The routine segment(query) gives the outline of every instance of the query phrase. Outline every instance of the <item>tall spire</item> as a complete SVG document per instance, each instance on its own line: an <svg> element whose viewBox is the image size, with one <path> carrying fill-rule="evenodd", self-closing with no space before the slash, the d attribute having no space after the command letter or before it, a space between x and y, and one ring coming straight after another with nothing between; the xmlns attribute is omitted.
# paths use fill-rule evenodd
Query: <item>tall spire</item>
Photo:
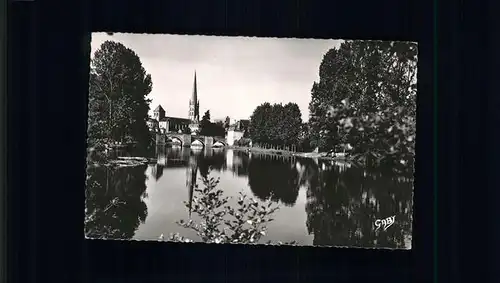
<svg viewBox="0 0 500 283"><path fill-rule="evenodd" d="M193 91L191 101L196 104L198 100L197 95L197 82L196 75L196 71L195 69L194 76L194 80Z"/></svg>

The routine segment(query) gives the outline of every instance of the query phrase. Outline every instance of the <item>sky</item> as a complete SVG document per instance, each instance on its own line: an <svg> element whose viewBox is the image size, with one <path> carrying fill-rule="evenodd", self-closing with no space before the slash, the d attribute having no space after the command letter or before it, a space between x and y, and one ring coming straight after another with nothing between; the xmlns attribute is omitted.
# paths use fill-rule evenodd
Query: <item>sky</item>
<svg viewBox="0 0 500 283"><path fill-rule="evenodd" d="M150 114L160 103L166 112L166 116L187 118L189 103L193 89L194 71L197 75L198 97L200 104L200 117L209 109L212 119L222 119L227 116L233 119L249 119L255 108L264 102L285 104L291 101L299 105L303 121L307 121L309 114L308 107L313 83L319 79L319 66L324 55L329 49L340 46L341 40L295 39L177 35L116 33L111 36L105 33L92 33L91 57L104 41L109 40L119 42L137 53L147 73L151 74L153 86L148 98L152 99Z"/></svg>

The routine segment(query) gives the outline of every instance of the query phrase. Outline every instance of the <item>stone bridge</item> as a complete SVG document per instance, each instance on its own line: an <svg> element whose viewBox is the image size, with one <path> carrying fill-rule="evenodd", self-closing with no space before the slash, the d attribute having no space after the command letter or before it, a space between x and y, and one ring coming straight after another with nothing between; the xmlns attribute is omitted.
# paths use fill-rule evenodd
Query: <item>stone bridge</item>
<svg viewBox="0 0 500 283"><path fill-rule="evenodd" d="M212 137L206 136L185 134L179 133L156 133L156 145L164 145L170 142L175 142L179 143L183 147L190 147L194 141L198 141L204 147L212 147L215 145L223 146L227 146L227 140L223 137Z"/></svg>

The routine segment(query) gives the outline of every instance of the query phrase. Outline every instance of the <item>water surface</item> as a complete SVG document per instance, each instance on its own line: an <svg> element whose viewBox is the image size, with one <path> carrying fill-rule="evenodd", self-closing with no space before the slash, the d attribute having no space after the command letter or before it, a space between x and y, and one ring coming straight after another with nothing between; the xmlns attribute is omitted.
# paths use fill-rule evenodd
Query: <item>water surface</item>
<svg viewBox="0 0 500 283"><path fill-rule="evenodd" d="M86 230L91 232L89 236L116 239L156 240L162 234L178 233L193 240L200 240L193 231L178 226L175 221L189 219L190 214L184 203L190 201L194 184L202 185L201 178L205 176L220 178L219 186L227 196L237 196L241 192L262 202L271 200L281 208L274 215L274 221L268 225L268 234L260 241L294 241L301 245L377 247L396 248L411 248L412 215L412 177L397 173L390 168L360 168L336 162L318 160L255 154L239 151L220 149L194 149L173 147L158 151L158 164L112 169L101 167L88 169L86 214L95 214L86 226ZM396 222L385 231L375 231L375 220L388 217L395 215ZM118 205L109 205L113 199L118 199ZM191 215L194 221L198 220L196 215Z"/></svg>

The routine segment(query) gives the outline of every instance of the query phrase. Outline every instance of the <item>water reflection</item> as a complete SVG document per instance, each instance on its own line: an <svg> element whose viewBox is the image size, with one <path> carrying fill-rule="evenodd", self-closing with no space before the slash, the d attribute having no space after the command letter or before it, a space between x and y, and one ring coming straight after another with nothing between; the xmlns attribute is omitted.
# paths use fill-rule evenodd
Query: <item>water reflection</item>
<svg viewBox="0 0 500 283"><path fill-rule="evenodd" d="M300 187L299 180L299 171L296 170L294 159L290 158L284 158L276 156L264 155L253 155L248 164L248 183L254 195L262 200L273 200L277 202L280 202L288 206L293 206L297 199Z"/></svg>
<svg viewBox="0 0 500 283"><path fill-rule="evenodd" d="M145 184L146 178L145 172L146 166L123 168L91 167L87 168L86 204L86 212L85 235L90 238L119 239L132 239L138 226L146 220L147 214L147 207L143 200L147 197Z"/></svg>
<svg viewBox="0 0 500 283"><path fill-rule="evenodd" d="M402 248L411 248L412 177L394 173L391 168L359 168L338 162L264 155L221 149L187 149L178 147L157 149L157 163L147 170L146 166L117 169L96 168L89 170L89 179L87 189L87 214L97 211L94 218L87 226L92 235L102 235L107 238L131 238L142 221L141 234L153 239L158 237L158 223L174 223L186 210L179 203L179 197L172 197L176 194L186 194L184 200L191 201L195 185L201 185L200 177L207 175L210 169L221 177L221 185L228 194L241 191L262 201L269 200L276 202L283 208L279 210L265 240L281 241L293 240L301 244L328 246L348 246ZM146 189L146 177L145 172L149 174L148 191L161 192L162 196L148 201L159 203L155 209L158 220L146 220L147 208L143 201ZM388 216L396 215L396 222L386 231L375 231L374 221ZM111 200L117 196L124 203L106 211ZM174 226L166 225L171 231L160 232L165 234L178 232ZM290 232L293 238L282 239L284 231ZM185 174L174 173L185 167Z"/></svg>
<svg viewBox="0 0 500 283"><path fill-rule="evenodd" d="M306 165L307 195L308 200L306 208L308 232L314 234L314 245L328 246L337 245L343 246L348 245L367 247L405 248L409 244L404 242L411 234L412 186L411 182L402 182L388 170L376 169L369 170L361 168L350 168L346 170L341 170L336 166L325 166L326 170L322 170L313 162L302 161ZM396 215L396 223L386 231L375 231L374 223L376 219L388 217L388 216Z"/></svg>

